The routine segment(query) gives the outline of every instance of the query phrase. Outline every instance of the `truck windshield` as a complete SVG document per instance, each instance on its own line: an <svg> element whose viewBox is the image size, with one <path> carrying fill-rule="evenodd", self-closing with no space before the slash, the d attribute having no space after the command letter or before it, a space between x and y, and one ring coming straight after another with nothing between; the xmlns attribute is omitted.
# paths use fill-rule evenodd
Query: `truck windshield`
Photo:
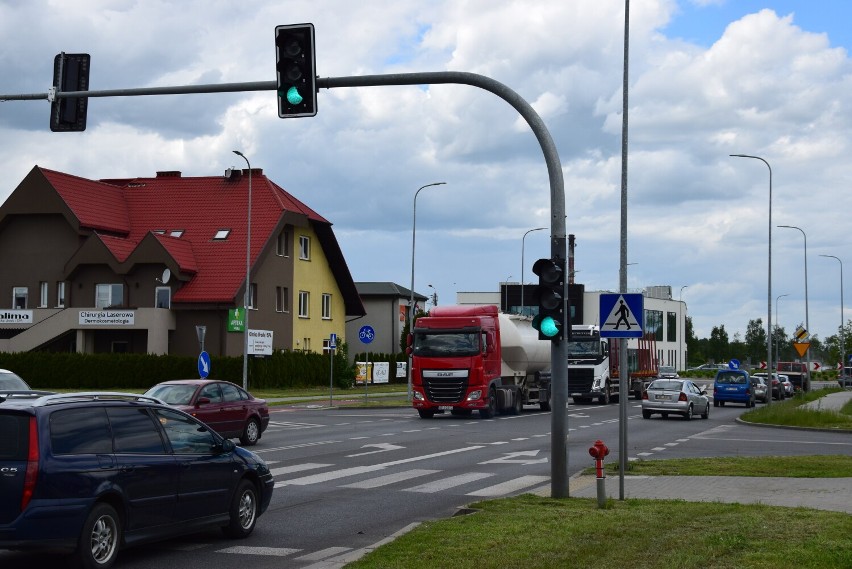
<svg viewBox="0 0 852 569"><path fill-rule="evenodd" d="M597 357L600 353L600 342L596 339L591 339L587 340L583 340L569 341L567 344L567 349L569 357Z"/></svg>
<svg viewBox="0 0 852 569"><path fill-rule="evenodd" d="M438 333L428 333L418 332L414 334L413 355L420 356L472 356L481 353L479 332L451 332L443 331Z"/></svg>

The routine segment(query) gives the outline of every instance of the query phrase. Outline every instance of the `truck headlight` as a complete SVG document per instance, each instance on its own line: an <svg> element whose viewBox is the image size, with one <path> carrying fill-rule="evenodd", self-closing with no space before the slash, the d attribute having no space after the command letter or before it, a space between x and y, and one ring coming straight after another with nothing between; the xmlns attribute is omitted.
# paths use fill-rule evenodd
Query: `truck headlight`
<svg viewBox="0 0 852 569"><path fill-rule="evenodd" d="M417 391L414 391L413 394L413 399L415 400L422 401L425 399L424 398L423 394Z"/></svg>
<svg viewBox="0 0 852 569"><path fill-rule="evenodd" d="M466 400L469 401L475 401L480 399L482 395L482 391L481 390L477 390L472 392L467 396Z"/></svg>

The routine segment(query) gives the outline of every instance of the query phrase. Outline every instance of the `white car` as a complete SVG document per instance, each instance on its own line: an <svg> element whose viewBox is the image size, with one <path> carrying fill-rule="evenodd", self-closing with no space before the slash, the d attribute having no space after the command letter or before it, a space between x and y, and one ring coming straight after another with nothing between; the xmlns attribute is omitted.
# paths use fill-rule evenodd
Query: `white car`
<svg viewBox="0 0 852 569"><path fill-rule="evenodd" d="M657 377L661 379L678 379L679 376L675 367L671 366L659 366Z"/></svg>

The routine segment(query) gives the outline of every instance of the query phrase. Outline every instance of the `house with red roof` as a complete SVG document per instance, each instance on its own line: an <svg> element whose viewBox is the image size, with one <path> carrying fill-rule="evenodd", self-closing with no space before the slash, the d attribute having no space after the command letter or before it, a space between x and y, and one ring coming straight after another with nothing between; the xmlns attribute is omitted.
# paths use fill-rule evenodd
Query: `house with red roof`
<svg viewBox="0 0 852 569"><path fill-rule="evenodd" d="M204 349L212 355L240 356L244 349L244 307L248 298L248 329L263 331L263 343L277 350L322 351L332 333L345 341L346 320L366 314L330 222L266 177L260 169L228 169L223 176L185 177L178 171L159 172L152 178L92 180L35 166L0 207L0 352L40 350L92 353L109 352L197 355L201 349L198 330L204 328Z"/></svg>

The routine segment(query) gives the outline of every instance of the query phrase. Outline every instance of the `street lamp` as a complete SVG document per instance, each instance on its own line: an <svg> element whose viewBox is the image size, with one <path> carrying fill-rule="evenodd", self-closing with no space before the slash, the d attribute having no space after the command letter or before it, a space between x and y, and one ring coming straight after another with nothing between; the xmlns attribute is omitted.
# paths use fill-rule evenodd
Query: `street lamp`
<svg viewBox="0 0 852 569"><path fill-rule="evenodd" d="M508 275L510 276L507 276L504 282L504 287L505 291L504 296L504 305L506 309L506 313L508 314L509 312L508 297L508 287L509 281L512 277L512 275Z"/></svg>
<svg viewBox="0 0 852 569"><path fill-rule="evenodd" d="M521 272L520 274L521 286L521 314L525 314L524 291L524 241L527 235L532 232L547 229L543 227L531 229L525 232L522 238Z"/></svg>
<svg viewBox="0 0 852 569"><path fill-rule="evenodd" d="M248 350L249 328L249 313L250 281L250 258L251 224L252 192L252 171L250 163L247 157L241 151L235 150L232 152L243 158L247 164L248 172L248 195L247 218L246 259L246 272L244 302L244 340L243 363L242 375L243 389L248 389Z"/></svg>
<svg viewBox="0 0 852 569"><path fill-rule="evenodd" d="M808 313L808 284L807 261L807 239L805 231L799 227L787 225L779 225L778 228L787 228L799 230L802 234L804 239L804 250L805 298L806 317L805 326L810 335L810 330ZM806 351L807 373L808 384L810 384L810 374L811 368L810 361L809 342ZM801 387L803 392L805 389L804 382Z"/></svg>
<svg viewBox="0 0 852 569"><path fill-rule="evenodd" d="M779 299L790 295L788 294L783 294L776 297L776 322L775 326L778 330L780 321L779 318L778 313ZM777 341L777 335L775 341L775 350L776 356L780 359L778 346ZM769 377L771 381L771 362L770 364L770 372Z"/></svg>
<svg viewBox="0 0 852 569"><path fill-rule="evenodd" d="M437 183L431 183L420 187L415 193L413 201L412 243L411 268L411 280L410 295L408 323L409 333L413 333L414 299L414 277L415 255L416 219L416 206L417 198L421 190L428 187L442 185L446 184L446 182L439 182ZM412 382L411 371L412 359L409 354L408 365L408 387L407 392L409 401L411 401L412 395Z"/></svg>
<svg viewBox="0 0 852 569"><path fill-rule="evenodd" d="M846 366L845 357L845 347L844 326L845 328L844 313L843 286L843 265L841 259L833 255L821 255L821 257L834 258L840 263L840 282L841 304L841 325L840 329L841 341L841 367L840 374L841 376L845 375Z"/></svg>
<svg viewBox="0 0 852 569"><path fill-rule="evenodd" d="M772 324L771 320L772 308L771 298L772 278L772 250L771 246L772 240L772 172L771 167L765 159L757 156L741 154L730 154L731 157L749 158L759 160L765 164L769 170L769 197L768 220L768 278L767 301L767 364L771 367L772 363L772 343L771 339L772 333ZM768 405L771 401L771 397L767 401ZM769 371L771 379L771 369Z"/></svg>
<svg viewBox="0 0 852 569"><path fill-rule="evenodd" d="M681 360L682 365L686 363L683 357L683 338L686 332L686 327L685 320L683 317L683 307L682 294L684 289L689 287L688 285L684 285L680 288L679 299L679 313L680 311L679 320L681 321L682 325L680 336L679 351L678 356ZM686 369L685 364L682 369Z"/></svg>
<svg viewBox="0 0 852 569"><path fill-rule="evenodd" d="M426 285L433 290L433 294L432 297L433 307L437 306L438 297L437 293L437 289L431 284Z"/></svg>

